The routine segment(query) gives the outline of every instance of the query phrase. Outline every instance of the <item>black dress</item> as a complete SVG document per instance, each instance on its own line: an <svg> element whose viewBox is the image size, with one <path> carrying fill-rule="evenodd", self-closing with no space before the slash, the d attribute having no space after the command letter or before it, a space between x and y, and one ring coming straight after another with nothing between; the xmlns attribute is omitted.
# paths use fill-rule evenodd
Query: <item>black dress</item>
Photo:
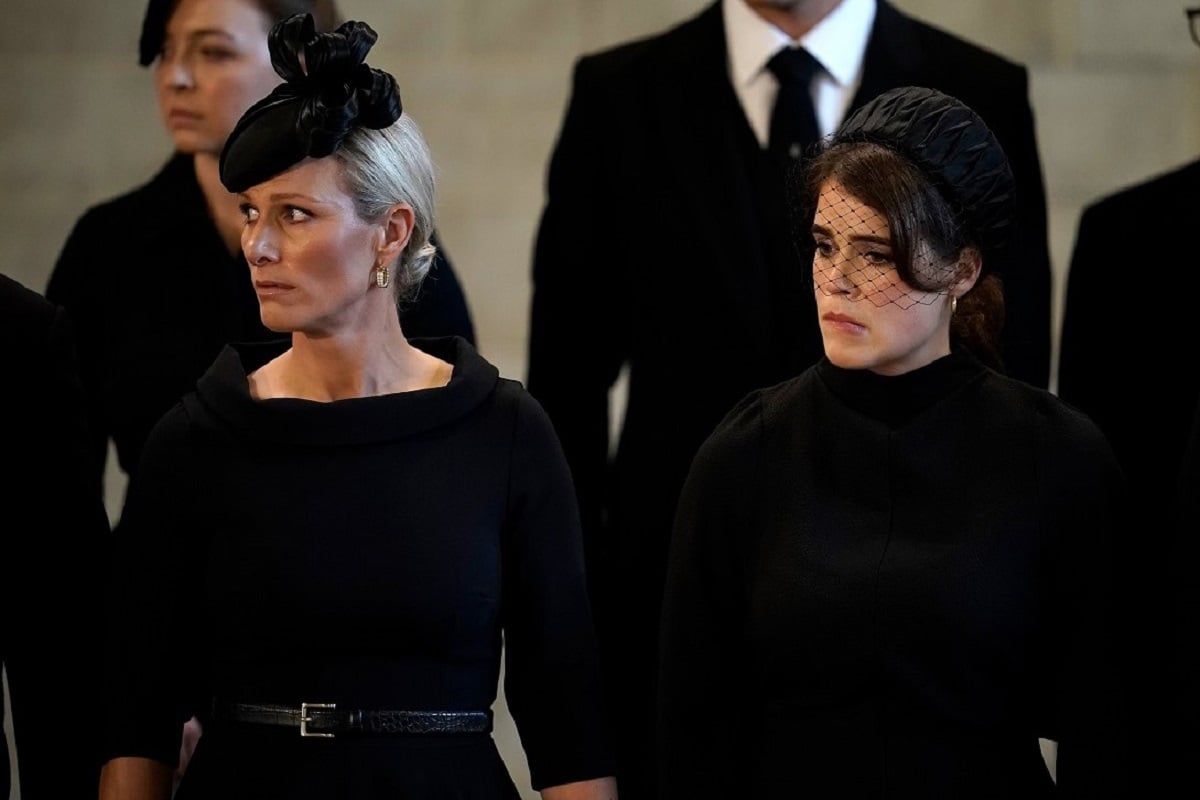
<svg viewBox="0 0 1200 800"><path fill-rule="evenodd" d="M995 374L969 356L954 354L899 378L840 369L825 360L793 380L752 393L732 410L698 453L681 500L672 547L663 619L660 723L665 797L1012 798L1120 796L1124 713L1111 639L1110 543L1121 515L1123 483L1109 447L1092 423L1045 391ZM1059 741L1057 793L1039 750L1039 737Z"/></svg>
<svg viewBox="0 0 1200 800"><path fill-rule="evenodd" d="M207 700L299 706L301 702L336 703L342 708L442 711L487 710L495 700L503 639L506 695L528 759L534 788L611 775L608 729L599 699L594 637L584 582L577 509L565 461L546 415L517 382L505 380L460 337L414 342L455 366L445 388L326 403L289 399L251 400L246 375L287 347L280 343L228 347L191 393L164 417L147 442L143 464L131 483L123 518L110 653L111 712L106 721L107 756L139 755L174 764L180 740L179 707ZM177 798L515 798L516 792L489 734L300 739L296 729L221 722L195 707L206 727Z"/></svg>
<svg viewBox="0 0 1200 800"><path fill-rule="evenodd" d="M114 442L120 469L132 475L150 428L185 392L190 391L226 343L270 340L279 336L262 325L257 301L243 255L230 256L210 216L189 155L175 154L148 184L91 208L74 224L47 284L46 297L67 308L78 333L80 366L88 401L89 421L93 434L91 453L97 474L103 473L109 438ZM474 329L462 289L448 260L438 257L415 305L401 315L408 337L459 335L474 343Z"/></svg>

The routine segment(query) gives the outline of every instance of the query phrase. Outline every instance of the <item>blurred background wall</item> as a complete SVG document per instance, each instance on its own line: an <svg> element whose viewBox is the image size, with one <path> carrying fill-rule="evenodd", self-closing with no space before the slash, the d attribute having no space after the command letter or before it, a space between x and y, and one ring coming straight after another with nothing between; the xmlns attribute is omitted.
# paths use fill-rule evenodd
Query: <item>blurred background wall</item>
<svg viewBox="0 0 1200 800"><path fill-rule="evenodd" d="M368 61L398 77L407 110L423 126L440 172L439 231L472 303L481 352L510 377L523 379L531 247L543 197L545 169L566 102L572 63L579 54L660 29L701 9L706 0L339 0L345 16L369 22L381 35ZM1200 156L1200 51L1188 36L1183 0L893 0L899 8L1027 64L1031 71L1031 91L1048 194L1057 327L1065 274L1081 208L1101 195ZM41 292L65 236L85 207L148 179L170 152L156 112L149 71L137 67L136 47L145 0L4 0L4 22L0 30L0 270ZM514 729L501 708L497 736L522 790L533 799ZM1157 236L1180 232L1147 231L1148 247L1129 254L1131 272L1143 269L1140 260L1158 255ZM2 391L20 391L20 376L6 374ZM1127 286L1113 286L1114 293L1138 291L1133 276ZM172 269L172 252L162 252L162 269ZM110 498L117 498L123 486L110 480ZM121 256L96 252L97 261ZM86 721L73 735L87 735Z"/></svg>

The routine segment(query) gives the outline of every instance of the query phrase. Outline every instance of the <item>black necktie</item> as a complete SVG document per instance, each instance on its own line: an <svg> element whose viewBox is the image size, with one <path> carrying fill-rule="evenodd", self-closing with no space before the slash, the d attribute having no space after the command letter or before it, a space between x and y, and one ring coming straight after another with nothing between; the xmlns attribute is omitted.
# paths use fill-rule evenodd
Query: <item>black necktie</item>
<svg viewBox="0 0 1200 800"><path fill-rule="evenodd" d="M786 47L774 55L766 65L778 80L779 88L770 123L769 149L784 158L798 159L820 138L810 92L811 81L821 67L819 63L806 49L799 47Z"/></svg>

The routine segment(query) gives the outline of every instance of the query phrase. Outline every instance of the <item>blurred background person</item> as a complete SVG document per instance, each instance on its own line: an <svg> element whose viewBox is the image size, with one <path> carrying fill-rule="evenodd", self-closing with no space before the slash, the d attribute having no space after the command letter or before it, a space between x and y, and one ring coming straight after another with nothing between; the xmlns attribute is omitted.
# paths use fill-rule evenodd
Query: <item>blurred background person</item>
<svg viewBox="0 0 1200 800"><path fill-rule="evenodd" d="M622 739L622 790L628 799L652 795L652 714L657 625L672 514L687 468L699 444L736 400L749 390L794 375L818 359L821 348L804 256L795 251L785 207L784 175L817 137L832 132L846 114L890 87L912 84L939 88L976 108L1009 152L1020 197L1013 248L992 266L1003 281L1007 302L1002 345L1007 373L1044 388L1050 374L1051 288L1044 190L1025 66L872 0L719 0L670 30L583 57L575 64L570 101L550 162L545 203L534 251L527 384L553 419L572 468L583 515L589 579L615 703L632 729ZM619 383L627 388L624 406L615 411L609 395ZM620 235L599 220L621 219ZM779 63L799 55L801 64Z"/></svg>
<svg viewBox="0 0 1200 800"><path fill-rule="evenodd" d="M63 310L8 276L0 274L0 373L6 377L0 396L0 416L6 428L0 439L5 478L0 487L4 521L0 531L0 663L7 676L17 769L9 768L9 745L0 729L0 793L26 800L57 800L97 796L100 752L92 731L93 711L100 692L102 593L109 551L109 526L101 496L99 475L88 468L86 418L70 320ZM4 719L4 702L0 696L0 720Z"/></svg>

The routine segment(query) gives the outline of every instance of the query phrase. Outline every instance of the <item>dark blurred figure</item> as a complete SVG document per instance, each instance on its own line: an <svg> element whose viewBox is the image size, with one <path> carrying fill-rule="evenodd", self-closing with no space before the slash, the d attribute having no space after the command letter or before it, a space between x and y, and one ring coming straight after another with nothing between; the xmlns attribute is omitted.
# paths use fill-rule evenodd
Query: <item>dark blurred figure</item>
<svg viewBox="0 0 1200 800"><path fill-rule="evenodd" d="M89 731L89 718L97 698L102 597L110 533L97 473L87 468L85 411L70 323L64 311L9 277L0 274L0 371L6 378L0 397L0 416L7 428L1 437L5 478L0 483L0 503L5 519L0 535L0 659L8 678L21 800L61 800L96 797L98 789L99 752ZM0 790L6 798L12 790L7 744L0 729ZM0 722L5 711L0 697Z"/></svg>
<svg viewBox="0 0 1200 800"><path fill-rule="evenodd" d="M1149 775L1163 775L1164 741L1157 733L1172 724L1178 701L1175 682L1162 680L1164 646L1173 636L1168 622L1179 595L1172 594L1178 580L1195 580L1176 571L1183 565L1172 544L1195 548L1190 542L1174 543L1176 495L1189 435L1200 398L1200 370L1194 369L1195 324L1186 305L1187 289L1141 292L1143 299L1134 304L1115 287L1136 287L1150 280L1163 263L1187 264L1187 250L1177 257L1165 256L1161 246L1169 236L1188 236L1200 218L1200 159L1096 199L1081 212L1069 268L1062 326L1057 391L1060 397L1088 414L1107 436L1125 473L1139 511L1139 534L1127 547L1127 625L1133 639L1128 668L1143 694L1135 709L1140 717L1139 759ZM1200 46L1200 8L1186 11L1193 39ZM1198 525L1184 536L1195 537ZM1171 276L1186 282L1190 275Z"/></svg>
<svg viewBox="0 0 1200 800"><path fill-rule="evenodd" d="M785 147L772 145L776 94L793 99L789 117L813 115L817 135L832 133L846 114L888 88L912 84L936 88L969 104L985 119L1008 153L1018 185L1017 242L995 269L1004 282L1007 302L1003 346L1007 374L1044 388L1050 379L1051 287L1044 190L1025 67L872 0L717 0L693 18L660 34L584 57L575 65L571 97L549 168L546 205L535 247L527 384L549 413L568 453L584 518L589 578L616 698L627 726L623 793L627 799L651 796L648 768L656 629L672 515L686 471L700 443L737 399L750 390L796 375L822 354L807 257L795 251L789 233L783 175L807 143L795 138ZM610 392L627 369L628 400L620 430L613 430ZM787 69L774 56L798 44L813 56ZM615 456L610 458L610 439L619 438ZM808 86L792 90L791 75Z"/></svg>
<svg viewBox="0 0 1200 800"><path fill-rule="evenodd" d="M1172 581L1176 597L1171 665L1172 693L1167 699L1167 708L1175 710L1174 717L1162 726L1171 748L1158 762L1166 765L1163 787L1176 787L1193 778L1200 767L1200 670L1196 669L1195 641L1200 625L1200 581L1195 566L1200 562L1200 432L1200 403L1198 403L1184 456L1179 485Z"/></svg>

